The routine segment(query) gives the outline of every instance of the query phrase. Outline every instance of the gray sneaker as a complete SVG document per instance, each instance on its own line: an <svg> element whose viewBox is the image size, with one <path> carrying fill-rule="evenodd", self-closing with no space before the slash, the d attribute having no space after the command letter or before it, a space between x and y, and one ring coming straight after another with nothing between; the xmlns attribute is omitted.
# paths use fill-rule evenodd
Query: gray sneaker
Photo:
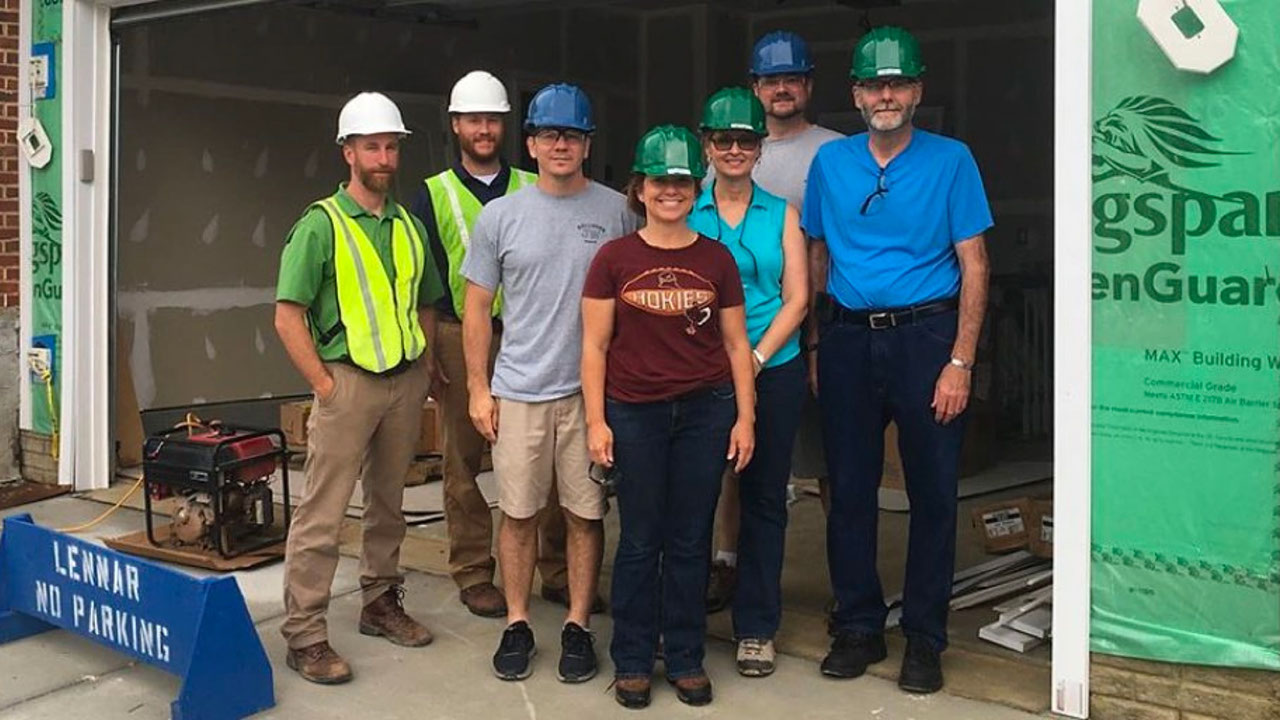
<svg viewBox="0 0 1280 720"><path fill-rule="evenodd" d="M737 649L737 668L740 675L747 677L763 677L771 674L775 671L776 655L773 641L769 639L751 638L744 638L739 641Z"/></svg>

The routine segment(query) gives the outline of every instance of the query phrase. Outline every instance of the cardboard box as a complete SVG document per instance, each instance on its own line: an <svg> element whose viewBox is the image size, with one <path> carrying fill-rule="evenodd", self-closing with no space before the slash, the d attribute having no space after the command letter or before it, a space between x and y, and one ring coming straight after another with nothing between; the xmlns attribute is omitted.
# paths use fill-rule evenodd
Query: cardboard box
<svg viewBox="0 0 1280 720"><path fill-rule="evenodd" d="M1018 498L989 504L974 509L972 519L973 525L983 539L985 551L989 553L1000 553L1027 548L1031 535L1032 502L1027 498Z"/></svg>
<svg viewBox="0 0 1280 720"><path fill-rule="evenodd" d="M418 444L416 450L416 455L440 454L442 450L442 437L440 412L435 400L428 398L423 406Z"/></svg>
<svg viewBox="0 0 1280 720"><path fill-rule="evenodd" d="M308 400L285 403L280 406L280 428L285 435L286 443L290 448L306 448L308 436L307 426L312 407L312 402Z"/></svg>
<svg viewBox="0 0 1280 720"><path fill-rule="evenodd" d="M1053 558L1054 527L1053 522L1053 499L1039 499L1031 502L1031 520L1029 528L1029 550L1038 557Z"/></svg>
<svg viewBox="0 0 1280 720"><path fill-rule="evenodd" d="M975 399L971 406L960 458L960 478L973 475L995 464L996 448L996 419L989 404ZM898 430L896 424L891 422L885 431L884 467L880 487L905 491L905 476L898 445Z"/></svg>
<svg viewBox="0 0 1280 720"><path fill-rule="evenodd" d="M405 487L411 487L421 485L435 479L442 479L443 459L438 457L428 457L426 458L415 458L411 463L405 478Z"/></svg>
<svg viewBox="0 0 1280 720"><path fill-rule="evenodd" d="M308 438L307 425L312 407L312 401L301 401L282 404L280 408L280 427L285 436L287 445L295 449L302 449L306 447ZM438 407L434 400L428 399L422 408L421 426L415 451L417 455L440 454L442 446L442 439Z"/></svg>

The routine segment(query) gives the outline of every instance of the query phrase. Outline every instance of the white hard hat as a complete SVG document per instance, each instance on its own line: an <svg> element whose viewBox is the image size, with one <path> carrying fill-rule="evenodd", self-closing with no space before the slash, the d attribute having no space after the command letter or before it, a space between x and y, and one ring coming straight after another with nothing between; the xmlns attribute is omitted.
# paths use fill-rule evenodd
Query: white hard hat
<svg viewBox="0 0 1280 720"><path fill-rule="evenodd" d="M506 90L501 81L488 72L477 70L468 73L455 83L451 91L448 112L453 113L505 113L511 111Z"/></svg>
<svg viewBox="0 0 1280 720"><path fill-rule="evenodd" d="M345 104L338 117L337 143L341 143L351 136L385 133L411 134L405 126L399 108L386 96L377 92L362 92L354 97Z"/></svg>

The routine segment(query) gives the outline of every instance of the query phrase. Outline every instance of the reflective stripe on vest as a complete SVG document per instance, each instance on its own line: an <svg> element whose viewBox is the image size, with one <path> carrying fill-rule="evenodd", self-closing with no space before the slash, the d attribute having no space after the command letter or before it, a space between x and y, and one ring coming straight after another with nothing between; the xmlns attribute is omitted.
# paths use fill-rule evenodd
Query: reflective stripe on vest
<svg viewBox="0 0 1280 720"><path fill-rule="evenodd" d="M334 263L341 325L345 328L348 354L354 364L371 372L382 373L395 367L405 360L412 361L423 353L426 343L417 314L417 296L424 269L423 242L402 206L396 205L397 217L392 230L392 262L395 278L393 284L373 244L354 219L344 213L332 197L317 203L331 219L334 231Z"/></svg>
<svg viewBox="0 0 1280 720"><path fill-rule="evenodd" d="M465 298L466 280L461 274L460 269L471 240L471 231L482 207L480 202L466 187L453 170L449 169L425 180L432 202L432 208L438 231L448 262L448 282L456 316L462 318ZM511 167L505 195L536 182L537 175ZM499 292L494 301L493 316L500 314L502 300Z"/></svg>

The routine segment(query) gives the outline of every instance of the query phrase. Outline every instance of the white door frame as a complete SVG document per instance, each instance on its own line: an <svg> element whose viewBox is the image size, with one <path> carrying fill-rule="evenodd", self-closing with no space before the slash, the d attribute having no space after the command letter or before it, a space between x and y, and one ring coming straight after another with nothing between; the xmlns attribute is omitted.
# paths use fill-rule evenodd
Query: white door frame
<svg viewBox="0 0 1280 720"><path fill-rule="evenodd" d="M1055 349L1054 416L1055 573L1052 705L1053 711L1081 719L1088 716L1089 668L1091 433L1091 204L1090 157L1092 2L1057 0L1055 14ZM82 488L105 486L112 476L109 388L109 218L110 82L109 6L125 4L118 1L68 0L64 5L63 187L64 195L64 365L61 427L64 462L60 463L60 481ZM29 247L23 260L29 276ZM20 48L24 59L29 57L29 45ZM93 168L90 178L82 165Z"/></svg>
<svg viewBox="0 0 1280 720"><path fill-rule="evenodd" d="M1091 216L1092 20L1093 1L1057 0L1055 8L1055 103L1054 400L1054 560L1052 710L1076 718L1088 718L1089 705L1091 577L1091 446L1092 306L1091 292L1092 240Z"/></svg>
<svg viewBox="0 0 1280 720"><path fill-rule="evenodd" d="M63 236L62 355L59 482L79 490L108 487L114 472L111 441L109 332L110 252L108 226L109 212L110 90L111 52L109 34L110 7L83 0L72 0L63 4L62 57L62 131L61 146L63 209Z"/></svg>

